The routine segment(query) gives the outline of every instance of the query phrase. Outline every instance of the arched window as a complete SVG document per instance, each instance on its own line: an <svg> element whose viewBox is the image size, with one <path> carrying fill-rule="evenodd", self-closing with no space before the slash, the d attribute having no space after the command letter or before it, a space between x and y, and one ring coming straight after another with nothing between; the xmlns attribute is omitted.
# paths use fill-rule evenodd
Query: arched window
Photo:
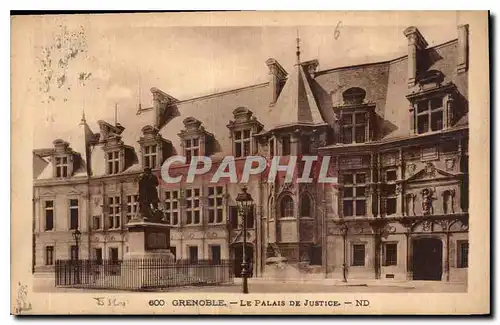
<svg viewBox="0 0 500 325"><path fill-rule="evenodd" d="M312 209L311 199L309 195L307 194L303 194L300 201L300 217L311 217L312 215Z"/></svg>
<svg viewBox="0 0 500 325"><path fill-rule="evenodd" d="M292 217L294 216L294 204L292 199L288 194L281 199L280 206L280 210L281 214L280 216L281 218Z"/></svg>
<svg viewBox="0 0 500 325"><path fill-rule="evenodd" d="M350 105L353 104L362 104L366 96L366 92L364 89L357 87L352 87L343 92L342 97L343 95L344 104Z"/></svg>

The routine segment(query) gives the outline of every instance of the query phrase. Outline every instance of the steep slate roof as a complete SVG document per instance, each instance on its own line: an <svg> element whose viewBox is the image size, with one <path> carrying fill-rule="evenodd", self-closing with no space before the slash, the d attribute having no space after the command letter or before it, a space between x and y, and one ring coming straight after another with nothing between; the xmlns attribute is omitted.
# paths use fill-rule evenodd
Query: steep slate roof
<svg viewBox="0 0 500 325"><path fill-rule="evenodd" d="M296 64L293 70L285 84L271 113L276 117L268 127L271 128L287 125L292 125L298 123L306 123L315 124L324 123L323 119L309 82L309 79L302 65Z"/></svg>
<svg viewBox="0 0 500 325"><path fill-rule="evenodd" d="M375 103L376 125L379 134L376 140L386 141L410 136L410 121L407 76L407 56L389 61L330 69L317 72L312 77L300 63L293 68L274 106L269 104L271 100L271 83L265 83L191 99L175 101L169 109L175 112L175 116L161 128L160 133L165 139L170 141L175 149L175 154L182 154L179 132L184 129L183 120L188 117L194 117L202 122L202 126L215 137L216 156L230 155L232 151L232 143L227 125L233 118L233 111L238 107L244 107L252 111L255 118L264 125L264 131L292 124L309 125L327 123L333 127L335 120L332 107L342 103L342 93L353 86L366 90L365 102ZM424 55L427 65L425 70L437 70L442 72L445 78L444 82L453 81L461 95L467 98L467 73L457 74L457 39L426 49ZM140 148L138 141L142 135L141 129L147 125L155 125L155 110L133 108L125 111L121 110L119 121L125 128L122 134L122 139L125 144L134 148L137 157L125 172L138 171L142 169L139 162ZM88 125L89 130L81 128L70 135L59 137L70 143L74 150L81 153L84 159L84 145L85 133L99 132L97 123ZM91 149L92 176L105 175L104 153L99 145ZM463 126L468 124L468 118L466 113L455 126ZM45 169L47 173L42 172L38 178L47 178L52 171L50 164ZM108 117L102 119L111 123L112 118Z"/></svg>

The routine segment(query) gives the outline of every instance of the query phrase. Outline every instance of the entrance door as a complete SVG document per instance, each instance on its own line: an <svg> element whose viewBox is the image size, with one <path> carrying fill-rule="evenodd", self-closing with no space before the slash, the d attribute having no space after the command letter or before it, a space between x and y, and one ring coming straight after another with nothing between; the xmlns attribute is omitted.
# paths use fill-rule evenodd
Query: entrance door
<svg viewBox="0 0 500 325"><path fill-rule="evenodd" d="M441 280L442 270L443 247L441 239L431 238L424 238L413 240L413 280Z"/></svg>
<svg viewBox="0 0 500 325"><path fill-rule="evenodd" d="M233 246L233 259L234 263L233 267L234 271L234 276L238 278L241 277L242 268L241 266L243 259L243 245L241 244L237 244ZM248 271L248 277L252 277L253 275L253 269L254 265L253 258L253 247L249 245L247 245L246 254Z"/></svg>

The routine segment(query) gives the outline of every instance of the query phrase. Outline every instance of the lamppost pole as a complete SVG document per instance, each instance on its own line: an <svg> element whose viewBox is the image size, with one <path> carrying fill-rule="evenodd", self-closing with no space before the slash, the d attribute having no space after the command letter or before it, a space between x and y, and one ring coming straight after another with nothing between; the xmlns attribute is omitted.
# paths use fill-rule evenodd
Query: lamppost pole
<svg viewBox="0 0 500 325"><path fill-rule="evenodd" d="M346 224L342 222L341 227L341 231L343 239L343 263L342 267L343 273L343 282L347 282L347 262L346 258L347 252L347 236L348 228Z"/></svg>
<svg viewBox="0 0 500 325"><path fill-rule="evenodd" d="M80 232L77 227L72 234L75 241L76 247L76 281L78 285L80 282L80 275L79 270L80 272L79 265L79 245L81 236L81 232Z"/></svg>
<svg viewBox="0 0 500 325"><path fill-rule="evenodd" d="M238 194L236 200L238 205L239 211L242 217L242 221L243 225L242 224L243 236L243 249L242 256L243 260L241 265L242 269L241 274L243 282L243 293L246 294L248 293L248 269L247 271L248 266L246 253L247 237L247 222L248 212L251 205L252 207L253 201L251 195L247 192L247 188L243 186L242 192Z"/></svg>

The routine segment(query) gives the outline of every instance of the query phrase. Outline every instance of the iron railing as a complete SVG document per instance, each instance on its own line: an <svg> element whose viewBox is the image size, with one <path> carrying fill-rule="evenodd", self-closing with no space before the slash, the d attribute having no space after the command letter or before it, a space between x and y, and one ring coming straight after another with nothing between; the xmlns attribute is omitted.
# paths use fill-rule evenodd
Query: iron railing
<svg viewBox="0 0 500 325"><path fill-rule="evenodd" d="M55 287L72 287L94 289L108 289L141 290L185 286L200 286L228 284L233 283L234 275L232 262L227 260L219 261L202 260L194 261L179 260L173 263L158 259L132 259L119 261L107 260L56 260L55 267Z"/></svg>

